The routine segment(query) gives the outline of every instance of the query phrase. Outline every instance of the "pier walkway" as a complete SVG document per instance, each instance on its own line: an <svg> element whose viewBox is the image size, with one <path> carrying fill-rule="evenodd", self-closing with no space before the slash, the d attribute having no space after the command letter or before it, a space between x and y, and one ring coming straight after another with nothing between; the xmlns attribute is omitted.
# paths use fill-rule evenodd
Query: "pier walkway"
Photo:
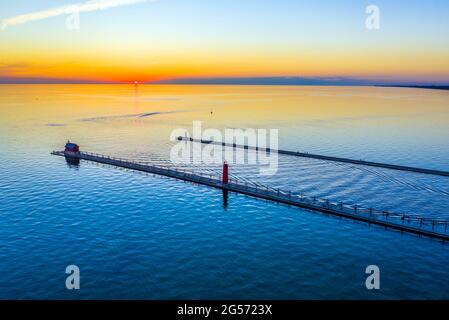
<svg viewBox="0 0 449 320"><path fill-rule="evenodd" d="M449 220L437 219L422 217L416 215L402 214L385 211L376 210L372 208L365 208L360 206L344 204L343 202L335 202L324 199L320 199L254 184L248 181L242 182L235 179L230 179L212 175L208 176L182 170L172 167L164 167L157 165L151 165L93 153L85 152L80 152L67 154L63 151L53 151L51 155L61 156L83 160L134 170L181 180L254 197L320 212L340 217L361 221L366 223L415 234L421 236L427 236L445 241L449 240Z"/></svg>
<svg viewBox="0 0 449 320"><path fill-rule="evenodd" d="M293 156L305 158L309 158L321 160L354 164L367 166L384 168L388 169L412 172L449 177L449 172L445 171L413 167L391 164L368 161L345 158L322 155L284 150L271 150L268 148L261 148L250 146L219 142L208 140L203 140L184 137L180 136L177 140L182 141L188 141L196 143L216 145L226 147L266 152L276 152L283 155Z"/></svg>

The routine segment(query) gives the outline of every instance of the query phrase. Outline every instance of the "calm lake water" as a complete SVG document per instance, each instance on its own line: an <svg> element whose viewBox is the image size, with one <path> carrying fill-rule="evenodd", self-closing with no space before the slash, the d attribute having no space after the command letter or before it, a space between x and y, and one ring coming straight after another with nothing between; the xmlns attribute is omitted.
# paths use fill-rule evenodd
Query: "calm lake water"
<svg viewBox="0 0 449 320"><path fill-rule="evenodd" d="M449 298L449 245L426 239L230 193L227 207L219 190L84 162L77 167L69 167L63 158L51 156L50 151L62 149L68 139L80 144L82 149L151 163L168 164L171 146L170 133L177 128L191 129L193 120L201 120L204 128L279 128L279 148L445 170L449 170L449 92L417 89L342 87L189 86L68 85L1 85L0 94L0 298L105 299L379 299L424 299ZM313 160L279 156L279 170L275 176L259 176L257 166L231 166L232 176L309 195L413 214L449 218L449 178ZM72 263L81 268L81 291L70 291L65 288L65 268ZM381 269L381 291L368 291L365 287L365 268L373 263ZM206 173L219 173L219 166L191 165L188 169Z"/></svg>

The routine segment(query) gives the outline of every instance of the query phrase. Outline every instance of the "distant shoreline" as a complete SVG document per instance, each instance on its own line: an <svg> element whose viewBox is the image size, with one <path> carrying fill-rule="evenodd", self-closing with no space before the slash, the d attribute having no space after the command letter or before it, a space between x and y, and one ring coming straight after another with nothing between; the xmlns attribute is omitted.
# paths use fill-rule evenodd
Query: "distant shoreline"
<svg viewBox="0 0 449 320"><path fill-rule="evenodd" d="M194 78L179 78L160 80L146 81L141 79L137 79L133 81L125 82L107 81L103 80L99 81L79 79L35 78L24 78L0 77L0 84L98 84L125 84L135 85L136 80L137 84L148 85L217 85L250 86L339 86L346 87L350 86L359 87L387 87L410 88L449 90L449 83L442 82L424 83L419 81L413 82L396 82L346 77L326 77L274 76L267 76L263 77L216 77Z"/></svg>
<svg viewBox="0 0 449 320"><path fill-rule="evenodd" d="M449 85L376 85L376 87L389 87L394 88L392 87L399 88L415 88L422 89L441 90L449 90Z"/></svg>
<svg viewBox="0 0 449 320"><path fill-rule="evenodd" d="M342 83L339 84L335 83L330 84L328 83L274 83L253 83L249 82L235 83L231 82L227 83L221 82L191 82L193 83L185 82L143 82L138 85L179 85L202 86L212 85L217 86L276 86L280 87L284 86L309 87L313 86L322 87L366 87L389 88L404 88L417 89L440 90L449 90L449 85L415 85L373 84L364 84ZM27 82L0 82L0 85L134 85L133 83L111 82L43 82L39 83Z"/></svg>

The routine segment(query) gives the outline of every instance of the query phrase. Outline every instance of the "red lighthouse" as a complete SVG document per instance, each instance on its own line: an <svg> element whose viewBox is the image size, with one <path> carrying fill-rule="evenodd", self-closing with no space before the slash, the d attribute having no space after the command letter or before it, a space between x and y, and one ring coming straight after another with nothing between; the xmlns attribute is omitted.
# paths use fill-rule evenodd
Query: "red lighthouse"
<svg viewBox="0 0 449 320"><path fill-rule="evenodd" d="M229 180L229 167L227 162L224 162L223 167L223 172L222 183L224 184L228 184Z"/></svg>

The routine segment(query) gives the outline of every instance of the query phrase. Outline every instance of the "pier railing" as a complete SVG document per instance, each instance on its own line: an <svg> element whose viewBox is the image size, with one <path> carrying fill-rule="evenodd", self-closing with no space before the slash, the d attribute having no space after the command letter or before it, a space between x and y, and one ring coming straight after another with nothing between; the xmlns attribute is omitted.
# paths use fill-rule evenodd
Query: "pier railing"
<svg viewBox="0 0 449 320"><path fill-rule="evenodd" d="M347 204L341 201L335 201L293 193L288 191L280 190L274 190L268 187L256 186L246 183L243 184L235 179L228 182L237 187L247 190L251 190L256 193L263 193L273 198L283 199L287 203L291 202L295 203L297 202L306 205L312 209L316 209L320 211L326 211L342 213L348 216L356 216L365 217L371 220L374 219L392 223L405 224L418 228L423 228L438 232L449 233L449 220L421 216L419 215L393 212L386 210L380 210L352 204Z"/></svg>
<svg viewBox="0 0 449 320"><path fill-rule="evenodd" d="M309 196L266 186L246 180L230 177L228 183L224 184L221 176L217 175L200 173L182 169L169 165L155 165L108 156L90 152L80 152L69 156L81 159L143 172L170 177L186 181L197 183L261 198L301 207L343 217L352 218L393 228L406 231L411 231L418 234L422 233L432 236L432 234L441 235L440 238L449 239L449 220L422 216L417 214L408 214L375 209L357 205ZM52 155L67 156L63 151L53 151Z"/></svg>

